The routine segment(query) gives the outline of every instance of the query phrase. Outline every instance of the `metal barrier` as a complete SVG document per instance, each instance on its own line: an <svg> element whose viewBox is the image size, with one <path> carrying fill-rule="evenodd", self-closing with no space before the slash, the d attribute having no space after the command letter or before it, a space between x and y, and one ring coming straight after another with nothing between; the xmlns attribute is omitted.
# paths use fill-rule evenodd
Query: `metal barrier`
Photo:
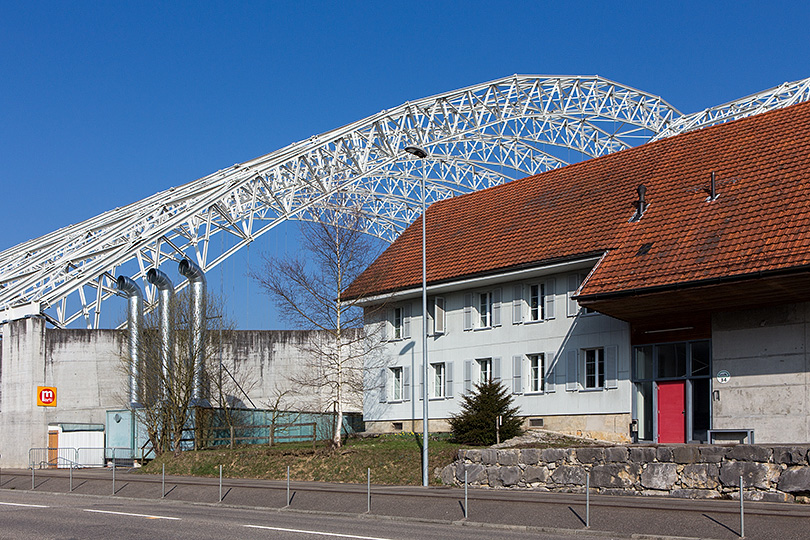
<svg viewBox="0 0 810 540"><path fill-rule="evenodd" d="M82 468L111 466L120 467L131 467L135 460L142 459L143 452L135 449L120 447L84 447L80 448L64 447L47 447L43 448L29 448L29 461L28 468Z"/></svg>
<svg viewBox="0 0 810 540"><path fill-rule="evenodd" d="M45 447L43 448L33 448L29 449L29 468L74 468L78 466L76 458L76 449L69 447Z"/></svg>

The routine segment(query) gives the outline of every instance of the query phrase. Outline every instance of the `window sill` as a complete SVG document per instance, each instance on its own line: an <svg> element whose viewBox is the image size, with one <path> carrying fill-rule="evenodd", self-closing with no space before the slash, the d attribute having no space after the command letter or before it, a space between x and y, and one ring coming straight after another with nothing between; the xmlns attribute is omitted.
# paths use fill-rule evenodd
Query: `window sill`
<svg viewBox="0 0 810 540"><path fill-rule="evenodd" d="M580 387L578 391L583 393L600 392L606 389L603 387L588 388Z"/></svg>
<svg viewBox="0 0 810 540"><path fill-rule="evenodd" d="M493 328L492 326L488 326L484 327L479 327L473 328L473 331L480 331L489 330Z"/></svg>
<svg viewBox="0 0 810 540"><path fill-rule="evenodd" d="M525 325L532 325L539 324L547 321L545 320L547 319L541 319L539 320L529 320L524 322Z"/></svg>
<svg viewBox="0 0 810 540"><path fill-rule="evenodd" d="M428 400L431 401L442 401L449 398L443 396L439 396L437 397L429 397Z"/></svg>
<svg viewBox="0 0 810 540"><path fill-rule="evenodd" d="M546 392L544 391L532 391L528 392L525 392L524 395L527 396L541 396L546 394Z"/></svg>

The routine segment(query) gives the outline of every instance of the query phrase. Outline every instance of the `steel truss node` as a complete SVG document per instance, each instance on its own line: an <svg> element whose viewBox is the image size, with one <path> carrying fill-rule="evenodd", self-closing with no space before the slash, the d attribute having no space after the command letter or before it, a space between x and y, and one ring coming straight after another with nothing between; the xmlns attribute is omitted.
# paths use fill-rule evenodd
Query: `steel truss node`
<svg viewBox="0 0 810 540"><path fill-rule="evenodd" d="M420 214L420 181L425 167L428 203L645 143L652 140L762 112L810 99L810 78L785 85L695 114L683 115L659 97L598 77L516 75L410 102L324 134L314 136L248 162L235 165L205 177L0 252L0 322L42 312L58 327L83 319L86 328L99 328L103 303L115 295L116 275L126 273L142 283L148 310L156 304L156 291L144 280L148 269L189 257L206 272L285 220L315 220L324 209L334 206L360 208L367 233L390 242ZM404 151L407 145L419 145L430 153L423 163Z"/></svg>

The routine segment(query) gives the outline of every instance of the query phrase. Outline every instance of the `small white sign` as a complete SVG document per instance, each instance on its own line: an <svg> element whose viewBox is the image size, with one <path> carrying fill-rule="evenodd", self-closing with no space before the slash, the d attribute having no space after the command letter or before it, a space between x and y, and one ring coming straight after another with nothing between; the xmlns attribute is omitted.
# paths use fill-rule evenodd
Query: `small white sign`
<svg viewBox="0 0 810 540"><path fill-rule="evenodd" d="M726 370L722 370L717 373L716 378L717 382L723 384L728 383L731 377L730 373Z"/></svg>

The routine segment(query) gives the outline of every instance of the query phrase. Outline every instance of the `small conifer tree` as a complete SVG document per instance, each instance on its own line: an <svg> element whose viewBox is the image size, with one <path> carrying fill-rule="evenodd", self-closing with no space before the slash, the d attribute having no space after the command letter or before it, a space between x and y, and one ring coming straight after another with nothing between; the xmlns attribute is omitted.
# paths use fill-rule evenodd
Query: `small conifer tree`
<svg viewBox="0 0 810 540"><path fill-rule="evenodd" d="M507 388L499 381L490 381L476 385L473 392L462 397L462 411L457 415L453 415L450 420L454 441L464 444L487 446L496 443L496 425L498 416L501 416L500 435L501 441L523 434L522 421L518 416L519 408L512 406L512 397Z"/></svg>

